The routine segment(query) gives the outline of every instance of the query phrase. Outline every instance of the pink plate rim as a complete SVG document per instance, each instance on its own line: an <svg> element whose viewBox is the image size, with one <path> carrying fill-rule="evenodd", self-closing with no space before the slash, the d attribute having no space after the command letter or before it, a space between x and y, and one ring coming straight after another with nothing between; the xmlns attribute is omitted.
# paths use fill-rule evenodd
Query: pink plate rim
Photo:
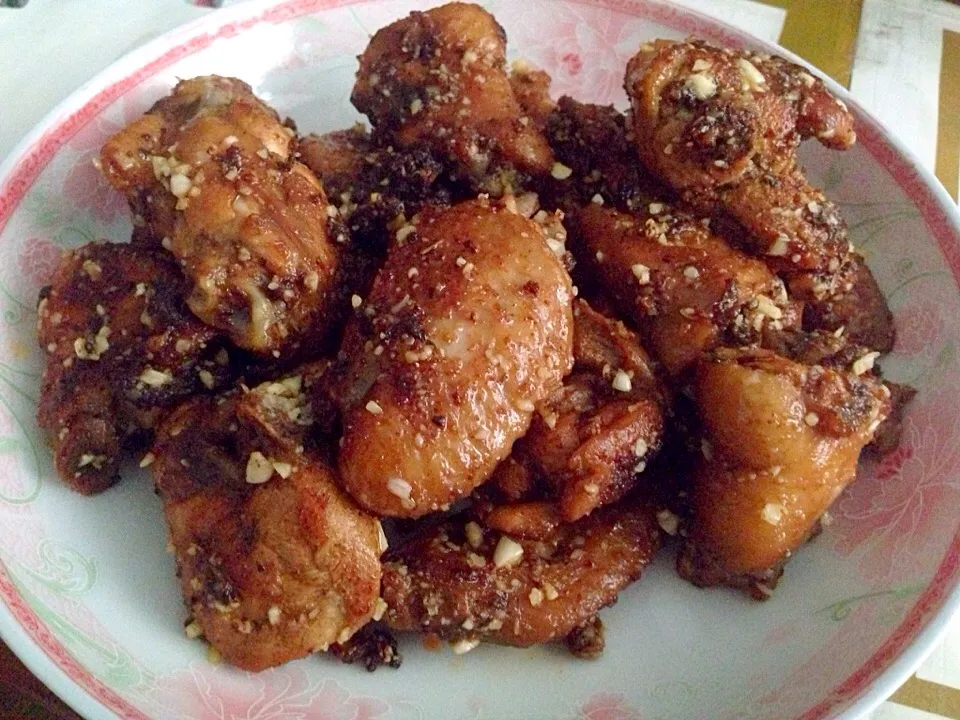
<svg viewBox="0 0 960 720"><path fill-rule="evenodd" d="M204 49L218 39L233 37L262 23L280 23L318 11L376 0L253 0L200 18L167 33L121 58L81 87L49 113L0 166L0 232L36 178L63 145L103 109L133 87L177 61ZM960 611L960 526L929 585L901 623L862 666L838 683L828 696L799 716L799 720L812 720L838 712L849 718L859 717L876 707L914 672L944 633L952 616ZM69 653L22 598L0 560L0 637L46 685L80 714L103 716L104 710L122 718L149 719L87 671ZM856 112L861 143L915 204L947 260L952 274L960 287L960 210L933 175L925 169L914 154L850 96L846 89L817 71L833 92ZM567 0L652 19L690 34L705 31L719 33L732 41L782 55L806 67L810 65L779 46L760 40L733 26L663 0Z"/></svg>

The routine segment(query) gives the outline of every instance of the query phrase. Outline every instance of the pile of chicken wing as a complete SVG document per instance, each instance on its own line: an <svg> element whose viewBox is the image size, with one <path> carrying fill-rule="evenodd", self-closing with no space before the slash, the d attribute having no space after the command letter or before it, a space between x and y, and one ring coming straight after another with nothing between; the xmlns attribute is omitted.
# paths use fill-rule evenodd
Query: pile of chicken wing
<svg viewBox="0 0 960 720"><path fill-rule="evenodd" d="M855 476L862 451L895 448L900 414L913 391L883 380L876 360L894 346L892 314L833 202L808 182L795 152L806 137L841 151L855 143L852 115L818 78L779 57L716 47L697 39L641 45L624 72L630 112L549 97L550 76L523 63L507 67L505 33L490 14L476 5L454 3L403 18L375 34L361 57L351 100L371 124L304 137L239 80L213 76L185 80L104 146L97 165L129 202L135 229L130 243L94 243L69 253L40 299L38 335L47 356L39 414L64 482L85 495L103 491L120 479L120 462L134 453L151 472L163 505L189 619L185 629L235 666L256 671L319 651L371 668L401 659L390 631L422 632L463 652L483 641L522 646L560 640L577 656L595 657L605 644L598 612L639 576L669 535L679 574L697 586L731 585L763 600L772 594L790 555L819 532L830 506Z"/></svg>

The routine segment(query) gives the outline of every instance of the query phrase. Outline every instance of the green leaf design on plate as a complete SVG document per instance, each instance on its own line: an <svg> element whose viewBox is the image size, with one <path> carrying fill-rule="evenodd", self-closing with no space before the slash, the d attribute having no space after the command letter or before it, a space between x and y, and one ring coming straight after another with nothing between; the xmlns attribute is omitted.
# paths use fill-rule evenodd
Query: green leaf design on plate
<svg viewBox="0 0 960 720"><path fill-rule="evenodd" d="M92 588L96 582L98 572L95 560L87 558L77 551L69 547L45 538L37 547L40 562L38 568L29 568L21 563L20 565L27 574L53 592L64 595L82 595Z"/></svg>
<svg viewBox="0 0 960 720"><path fill-rule="evenodd" d="M155 676L139 664L120 646L106 639L93 636L56 611L47 604L21 573L58 593L73 595L86 584L86 580L95 581L95 562L76 551L45 539L37 549L42 561L39 568L28 568L17 558L3 557L9 576L25 601L79 662L115 690L123 692L155 682ZM60 574L59 579L43 576L49 572ZM14 567L19 568L21 572L15 572Z"/></svg>
<svg viewBox="0 0 960 720"><path fill-rule="evenodd" d="M22 205L23 209L31 216L33 224L38 227L48 229L58 226L61 221L61 203L49 202L46 194L40 186L35 186L24 198Z"/></svg>
<svg viewBox="0 0 960 720"><path fill-rule="evenodd" d="M842 184L843 180L843 169L837 161L832 161L822 177L822 182L823 190L828 193Z"/></svg>
<svg viewBox="0 0 960 720"><path fill-rule="evenodd" d="M837 622L845 620L857 605L866 601L886 597L894 601L901 601L920 592L926 587L927 583L917 583L865 594L841 600L818 610L815 614L829 613L830 619Z"/></svg>

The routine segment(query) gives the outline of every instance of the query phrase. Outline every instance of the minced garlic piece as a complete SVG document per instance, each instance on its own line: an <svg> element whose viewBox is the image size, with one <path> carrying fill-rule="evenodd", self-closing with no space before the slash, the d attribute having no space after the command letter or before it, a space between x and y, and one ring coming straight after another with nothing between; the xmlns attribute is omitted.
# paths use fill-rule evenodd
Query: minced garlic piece
<svg viewBox="0 0 960 720"><path fill-rule="evenodd" d="M573 174L573 169L559 162L555 162L551 170L551 176L558 180L566 180Z"/></svg>
<svg viewBox="0 0 960 720"><path fill-rule="evenodd" d="M612 387L616 390L622 392L630 392L632 388L632 382L630 376L624 371L618 369L611 383Z"/></svg>
<svg viewBox="0 0 960 720"><path fill-rule="evenodd" d="M252 484L263 484L270 480L274 472L274 466L260 451L255 451L250 454L246 468L246 482Z"/></svg>
<svg viewBox="0 0 960 720"><path fill-rule="evenodd" d="M764 521L774 526L779 525L782 519L785 509L782 505L775 503L767 503L763 508L761 512L761 516Z"/></svg>
<svg viewBox="0 0 960 720"><path fill-rule="evenodd" d="M500 539L494 552L494 563L497 568L511 567L520 563L524 553L523 547L518 543L504 534Z"/></svg>

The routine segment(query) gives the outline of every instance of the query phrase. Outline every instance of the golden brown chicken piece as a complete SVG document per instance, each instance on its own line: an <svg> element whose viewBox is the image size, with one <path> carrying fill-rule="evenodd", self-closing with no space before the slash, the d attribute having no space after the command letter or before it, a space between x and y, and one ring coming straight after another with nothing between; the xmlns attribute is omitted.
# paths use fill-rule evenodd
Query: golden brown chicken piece
<svg viewBox="0 0 960 720"><path fill-rule="evenodd" d="M393 630L429 632L454 643L454 651L465 652L482 640L523 647L561 639L591 620L598 611L615 602L618 592L637 579L660 545L660 532L651 510L629 502L604 508L577 523L563 525L542 541L518 541L490 530L485 531L475 522L451 521L425 531L393 552L384 564L382 595L388 607L383 619Z"/></svg>
<svg viewBox="0 0 960 720"><path fill-rule="evenodd" d="M102 169L109 181L129 198L134 209L181 264L193 284L187 302L194 313L206 323L229 334L234 344L262 355L276 355L322 339L335 317L338 252L328 233L328 202L319 181L306 167L292 158L295 132L281 123L276 113L255 97L247 84L235 79L207 76L181 82L145 115L110 139L101 152Z"/></svg>
<svg viewBox="0 0 960 720"><path fill-rule="evenodd" d="M476 4L452 3L423 12L415 12L377 32L360 58L360 66L351 99L359 111L367 115L377 133L401 148L424 142L456 162L464 174L495 190L511 181L494 177L514 170L529 174L549 172L554 162L550 147L531 119L525 115L507 75L505 55L506 35L493 16Z"/></svg>
<svg viewBox="0 0 960 720"><path fill-rule="evenodd" d="M333 471L311 439L313 418L306 394L322 367L304 368L302 374L217 398L196 399L183 405L162 425L154 450L153 474L164 505L184 598L194 620L187 631L201 632L229 663L246 670L263 670L346 641L374 615L379 598L380 554L386 548L378 521L358 508L338 487Z"/></svg>
<svg viewBox="0 0 960 720"><path fill-rule="evenodd" d="M703 353L719 345L741 346L760 343L766 335L776 335L799 324L799 304L789 301L783 283L762 263L734 249L712 233L702 222L667 204L656 202L630 215L592 203L576 214L577 242L575 253L582 263L591 269L622 312L638 325L653 354L673 377L682 373Z"/></svg>
<svg viewBox="0 0 960 720"><path fill-rule="evenodd" d="M70 486L86 495L102 491L119 480L118 465L124 454L149 441L154 427L163 415L189 396L226 387L242 364L221 333L198 322L182 300L188 284L176 264L166 253L135 244L92 243L65 255L50 285L42 291L38 310L38 339L48 358L41 385L38 421L54 451L56 470Z"/></svg>
<svg viewBox="0 0 960 720"><path fill-rule="evenodd" d="M540 404L526 435L515 443L510 458L498 467L491 480L507 501L525 500L515 504L496 503L484 520L487 526L514 535L539 538L544 531L550 532L560 522L573 522L627 494L662 444L665 422L666 394L655 376L653 366L640 344L638 336L618 321L603 316L581 299L574 302L574 371L557 391ZM551 502L538 499L545 494Z"/></svg>
<svg viewBox="0 0 960 720"><path fill-rule="evenodd" d="M813 534L820 518L846 486L855 479L858 457L890 410L889 391L867 371L864 375L815 366L800 365L765 350L723 350L698 362L695 383L695 399L703 425L703 451L694 474L687 541L677 562L680 574L698 585L747 586L758 598L768 596L790 554Z"/></svg>
<svg viewBox="0 0 960 720"><path fill-rule="evenodd" d="M366 301L355 298L356 314L346 330L342 352L346 363L339 400L344 420L339 465L344 487L364 506L382 515L413 517L443 509L481 484L529 426L536 404L555 390L572 366L572 289L568 275L547 244L540 225L482 199L448 208L423 210L417 224L402 227Z"/></svg>
<svg viewBox="0 0 960 720"><path fill-rule="evenodd" d="M804 320L807 327L834 330L845 327L854 341L887 352L893 345L892 317L868 267L849 242L846 226L836 207L817 188L811 187L797 161L796 150L802 138L815 137L828 148L847 149L856 141L851 112L818 80L801 68L776 56L719 48L694 39L683 42L661 41L645 45L628 65L625 86L632 103L634 138L642 160L699 212L717 217L719 227L743 249L760 257L788 280L791 294L809 304L810 311Z"/></svg>

